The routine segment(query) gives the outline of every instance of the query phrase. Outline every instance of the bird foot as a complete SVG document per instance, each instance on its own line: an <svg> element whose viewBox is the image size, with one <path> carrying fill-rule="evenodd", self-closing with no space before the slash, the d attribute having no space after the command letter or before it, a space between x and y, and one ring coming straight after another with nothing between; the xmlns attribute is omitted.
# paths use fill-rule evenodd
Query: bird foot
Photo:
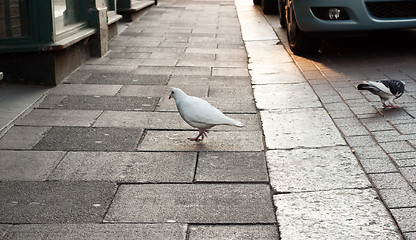
<svg viewBox="0 0 416 240"><path fill-rule="evenodd" d="M399 108L399 106L393 105L384 105L384 108L390 108L395 109Z"/></svg>
<svg viewBox="0 0 416 240"><path fill-rule="evenodd" d="M188 138L188 140L198 142L202 141L202 139L199 139L199 136L195 138Z"/></svg>
<svg viewBox="0 0 416 240"><path fill-rule="evenodd" d="M193 141L199 142L203 140L205 136L206 138L207 136L207 132L209 131L205 129L201 129L199 132L199 135L197 137L193 138L188 138L188 140Z"/></svg>

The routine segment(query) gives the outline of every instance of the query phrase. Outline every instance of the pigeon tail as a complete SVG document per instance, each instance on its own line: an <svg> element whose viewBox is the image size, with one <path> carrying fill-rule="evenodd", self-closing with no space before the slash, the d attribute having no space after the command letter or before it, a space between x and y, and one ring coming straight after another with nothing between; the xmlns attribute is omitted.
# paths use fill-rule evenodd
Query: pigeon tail
<svg viewBox="0 0 416 240"><path fill-rule="evenodd" d="M227 125L229 125L239 127L243 127L244 125L243 123L239 121L229 117L225 116L225 117L228 121L224 124Z"/></svg>
<svg viewBox="0 0 416 240"><path fill-rule="evenodd" d="M236 120L234 120L235 122L234 126L238 127L242 127L245 125L241 122Z"/></svg>
<svg viewBox="0 0 416 240"><path fill-rule="evenodd" d="M366 82L363 83L358 85L357 88L359 90L365 90L374 89L375 87L371 85Z"/></svg>

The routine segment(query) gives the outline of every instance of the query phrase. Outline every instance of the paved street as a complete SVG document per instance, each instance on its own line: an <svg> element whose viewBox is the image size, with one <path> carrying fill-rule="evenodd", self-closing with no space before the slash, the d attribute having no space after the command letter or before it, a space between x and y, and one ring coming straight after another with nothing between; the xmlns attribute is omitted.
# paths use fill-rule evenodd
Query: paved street
<svg viewBox="0 0 416 240"><path fill-rule="evenodd" d="M110 51L105 57L92 59L69 76L64 83L53 89L0 134L0 239L320 239L416 239L415 118L416 105L415 92L414 47L396 63L380 55L372 56L372 48L364 53L370 57L364 59L347 49L342 55L334 49L337 42L326 41L323 53L315 56L297 57L287 53L284 31L278 25L276 16L264 17L251 1L241 0L210 1L160 0L158 5L153 7L141 18L131 24L110 43ZM172 99L168 99L171 87L179 87L189 94L205 99L231 117L245 123L243 128L219 126L212 129L202 143L187 141L198 133L182 120ZM354 87L364 79L376 80L380 77L394 77L406 81L407 93L397 102L403 108L385 111L376 97L357 91Z"/></svg>

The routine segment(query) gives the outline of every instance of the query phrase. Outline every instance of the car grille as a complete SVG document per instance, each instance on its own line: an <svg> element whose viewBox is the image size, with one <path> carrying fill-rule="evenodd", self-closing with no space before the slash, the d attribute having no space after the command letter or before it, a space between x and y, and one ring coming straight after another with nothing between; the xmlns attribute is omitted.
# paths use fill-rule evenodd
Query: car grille
<svg viewBox="0 0 416 240"><path fill-rule="evenodd" d="M402 18L416 18L416 1L389 1L387 2L366 2L366 5L368 10L371 14L372 15L377 18L389 19Z"/></svg>

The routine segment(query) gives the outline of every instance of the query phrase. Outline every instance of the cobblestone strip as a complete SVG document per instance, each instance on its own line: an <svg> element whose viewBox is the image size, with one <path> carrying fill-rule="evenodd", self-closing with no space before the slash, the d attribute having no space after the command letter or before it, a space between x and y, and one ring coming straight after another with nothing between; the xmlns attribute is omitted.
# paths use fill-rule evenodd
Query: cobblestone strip
<svg viewBox="0 0 416 240"><path fill-rule="evenodd" d="M332 56L322 57L318 55L305 57L290 55L293 59L311 86L313 90L354 153L384 204L389 210L404 236L405 239L416 239L416 227L414 219L416 219L416 147L415 142L416 134L416 116L415 112L416 100L415 94L416 78L414 74L414 61L405 53L400 61L406 64L391 62L387 65L383 56L371 56L353 68L354 63L358 63L356 55L348 55L343 58ZM382 109L379 98L367 92L357 91L356 86L364 80L377 80L395 77L406 82L407 90L403 98L397 100L401 108L389 110ZM280 28L275 28L280 38L286 44L285 32Z"/></svg>
<svg viewBox="0 0 416 240"><path fill-rule="evenodd" d="M416 172L415 161L416 151L414 143L415 136L414 127L416 122L415 118L414 107L416 105L414 89L416 83L410 71L410 64L408 68L401 66L402 72L407 75L400 78L406 81L408 89L404 98L397 100L403 108L395 110L382 110L378 97L365 92L356 91L356 85L364 80L376 80L389 78L394 71L394 65L389 68L382 68L383 62L375 59L368 64L377 66L380 70L372 69L364 64L360 67L366 69L366 76L357 76L348 71L344 71L336 67L325 67L312 56L310 59L296 56L292 56L318 96L324 107L328 112L359 160L369 178L393 216L406 239L414 239L416 230L414 223L415 216L416 201L415 178ZM354 58L343 61L354 61Z"/></svg>
<svg viewBox="0 0 416 240"><path fill-rule="evenodd" d="M270 179L273 188L277 219L279 224L281 239L402 239L391 217L368 180L360 165L315 93L301 72L296 68L294 63L277 37L270 26L266 29L258 27L265 20L257 8L250 3L236 0L237 8L243 27L242 31L249 57L249 66L257 107L260 111L267 148L267 159ZM340 110L342 106L334 106L339 116L354 114ZM335 90L326 95L328 99L340 98ZM322 86L330 91L330 85Z"/></svg>

